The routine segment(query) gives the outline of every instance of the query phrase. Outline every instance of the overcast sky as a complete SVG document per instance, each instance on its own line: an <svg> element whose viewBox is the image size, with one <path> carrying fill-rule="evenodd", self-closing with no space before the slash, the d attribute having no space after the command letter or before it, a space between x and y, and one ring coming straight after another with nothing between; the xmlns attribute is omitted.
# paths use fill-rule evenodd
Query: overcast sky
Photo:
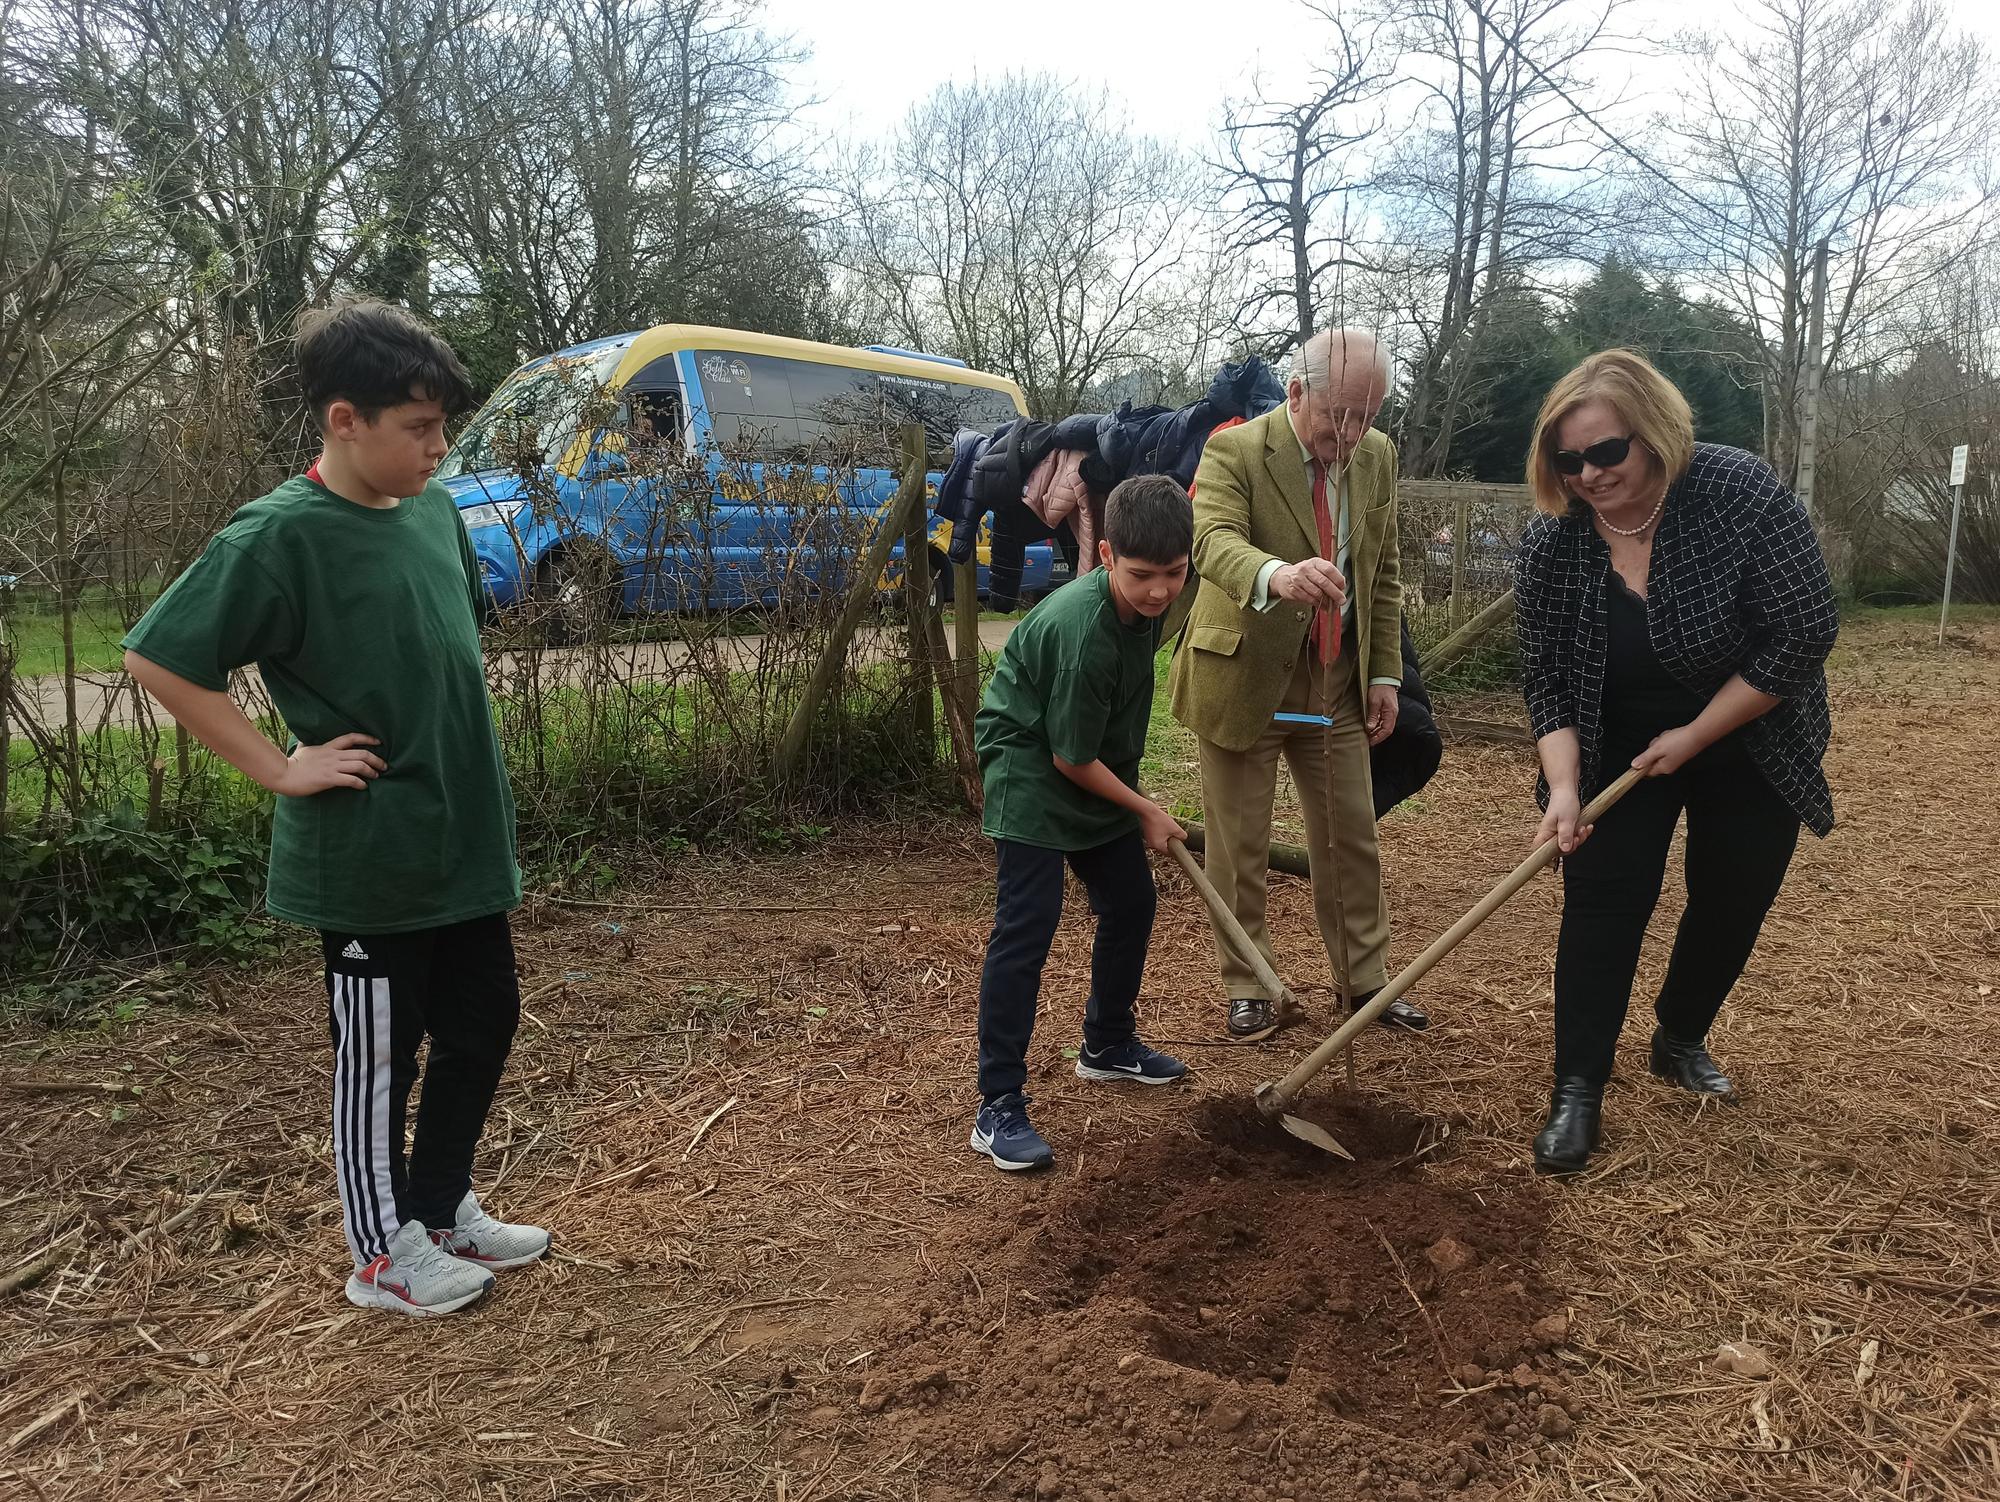
<svg viewBox="0 0 2000 1502"><path fill-rule="evenodd" d="M961 5L942 0L766 0L769 29L792 34L815 54L800 82L821 100L800 118L815 135L881 136L941 80L1047 70L1074 82L1098 85L1123 104L1138 129L1202 150L1227 97L1245 95L1259 70L1278 92L1304 79L1326 24L1295 0L1266 0L1260 5L1162 0L1142 5L1094 0L1012 0L1000 5ZM1660 39L1688 27L1728 28L1748 8L1738 0L1635 0L1618 15L1617 29L1629 35ZM1673 68L1641 62L1630 80L1629 97L1665 108L1677 78ZM2000 44L2000 5L1991 0L1952 0L1958 24ZM1232 15L1254 18L1232 26Z"/></svg>

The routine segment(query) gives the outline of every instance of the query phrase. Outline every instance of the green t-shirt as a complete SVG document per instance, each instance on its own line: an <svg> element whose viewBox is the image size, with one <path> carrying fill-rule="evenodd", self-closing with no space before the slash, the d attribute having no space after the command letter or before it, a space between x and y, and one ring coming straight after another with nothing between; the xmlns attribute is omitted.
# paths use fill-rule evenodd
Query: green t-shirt
<svg viewBox="0 0 2000 1502"><path fill-rule="evenodd" d="M478 628L481 589L475 556L450 494L436 482L393 509L364 508L301 476L240 510L125 637L124 647L200 686L224 691L231 670L253 662L296 741L316 745L352 731L375 736L389 769L366 787L276 800L267 903L274 915L316 928L362 934L410 931L507 911L520 903L514 807L486 689Z"/></svg>
<svg viewBox="0 0 2000 1502"><path fill-rule="evenodd" d="M1149 725L1160 620L1141 618L1129 626L1120 621L1106 571L1096 570L1054 593L1032 609L1008 639L976 720L976 742L985 788L984 832L990 837L1063 850L1087 849L1139 828L1135 813L1077 787L1053 765L1052 754L1075 766L1101 759L1124 783L1136 788Z"/></svg>

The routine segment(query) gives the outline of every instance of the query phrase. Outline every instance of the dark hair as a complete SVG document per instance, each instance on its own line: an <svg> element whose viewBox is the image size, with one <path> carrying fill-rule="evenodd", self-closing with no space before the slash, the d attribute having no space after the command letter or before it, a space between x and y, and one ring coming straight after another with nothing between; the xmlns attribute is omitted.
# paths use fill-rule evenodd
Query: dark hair
<svg viewBox="0 0 2000 1502"><path fill-rule="evenodd" d="M1186 491L1168 475L1133 476L1119 483L1111 492L1105 509L1105 535L1114 555L1168 566L1189 558L1193 536L1192 504Z"/></svg>
<svg viewBox="0 0 2000 1502"><path fill-rule="evenodd" d="M421 321L402 309L374 300L354 299L303 313L296 326L294 350L302 392L316 424L324 428L327 409L335 400L346 400L371 423L383 410L412 401L437 400L449 415L457 415L472 405L472 380L449 345Z"/></svg>

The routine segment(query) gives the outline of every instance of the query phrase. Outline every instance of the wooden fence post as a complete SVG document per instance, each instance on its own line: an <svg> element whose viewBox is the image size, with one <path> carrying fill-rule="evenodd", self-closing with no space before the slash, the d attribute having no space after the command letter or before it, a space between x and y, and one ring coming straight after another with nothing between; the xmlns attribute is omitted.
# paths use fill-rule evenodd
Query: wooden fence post
<svg viewBox="0 0 2000 1502"><path fill-rule="evenodd" d="M976 714L981 691L980 634L981 607L978 595L976 539L972 556L956 566L954 588L955 661L960 692L969 714Z"/></svg>
<svg viewBox="0 0 2000 1502"><path fill-rule="evenodd" d="M913 682L911 735L916 744L935 750L936 735L935 713L930 687L934 679L949 694L949 674L939 675L931 658L929 619L935 610L924 507L920 505L906 515L903 536L903 601ZM927 490L926 435L922 427L908 424L901 429L901 474L906 487L914 473L920 493Z"/></svg>
<svg viewBox="0 0 2000 1502"><path fill-rule="evenodd" d="M880 580L896 545L910 526L910 518L921 516L925 493L925 474L920 456L914 473L906 469L896 497L877 527L851 581L845 602L808 680L799 703L780 740L772 765L772 779L781 786L792 781L799 768L818 712L838 676L856 632L874 603Z"/></svg>
<svg viewBox="0 0 2000 1502"><path fill-rule="evenodd" d="M1493 630L1511 620L1516 601L1510 588L1457 629L1452 631L1428 653L1420 654L1419 669L1426 680L1455 662Z"/></svg>
<svg viewBox="0 0 2000 1502"><path fill-rule="evenodd" d="M983 810L983 789L977 763L972 718L976 709L963 696L943 623L941 608L933 596L927 529L921 507L905 536L905 595L911 650L922 714L916 733L926 737L924 744L935 745L936 730L932 709L931 684L936 684L959 781L968 805L976 812ZM919 427L905 428L905 474L913 466L921 487L925 487L924 431Z"/></svg>
<svg viewBox="0 0 2000 1502"><path fill-rule="evenodd" d="M1456 502L1453 527L1453 548L1451 580L1447 619L1454 628L1462 622L1464 613L1464 591L1466 564L1470 542L1470 509L1468 501L1461 495Z"/></svg>
<svg viewBox="0 0 2000 1502"><path fill-rule="evenodd" d="M5 833L8 823L11 763L11 692L14 670L14 655L4 636L0 634L0 833ZM4 619L0 619L0 633L4 633Z"/></svg>
<svg viewBox="0 0 2000 1502"><path fill-rule="evenodd" d="M976 755L973 717L976 706L969 705L961 694L940 611L934 607L926 612L929 663L938 684L960 785L968 806L975 812L983 812L983 786Z"/></svg>

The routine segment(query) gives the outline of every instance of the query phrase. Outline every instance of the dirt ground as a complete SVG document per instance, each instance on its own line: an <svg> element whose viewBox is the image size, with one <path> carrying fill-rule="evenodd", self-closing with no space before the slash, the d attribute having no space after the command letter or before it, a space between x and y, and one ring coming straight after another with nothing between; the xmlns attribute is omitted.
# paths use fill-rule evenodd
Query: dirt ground
<svg viewBox="0 0 2000 1502"><path fill-rule="evenodd" d="M602 906L535 900L517 923L527 1014L488 1137L479 1184L493 1209L554 1226L560 1251L463 1316L424 1324L349 1309L331 1173L323 1009L310 963L177 988L135 977L93 1029L16 1020L0 1044L0 1498L778 1499L1395 1502L1435 1498L2000 1498L2000 879L2000 804L1987 762L2000 735L2000 619L1964 625L1941 660L1920 621L1875 616L1848 630L1834 659L1838 831L1802 850L1714 1048L1746 1093L1740 1109L1703 1106L1646 1076L1644 1005L1628 1026L1599 1159L1580 1182L1537 1182L1525 1151L1547 1091L1555 883L1538 881L1422 984L1431 1033L1365 1039L1353 1094L1336 1065L1306 1099L1357 1160L1331 1160L1254 1121L1246 1101L1326 1030L1326 974L1302 882L1273 879L1282 971L1316 1008L1314 1024L1258 1049L1225 1045L1201 905L1168 870L1142 1013L1146 1035L1195 1065L1185 1089L1090 1085L1071 1073L1090 922L1074 899L1051 967L1030 1069L1037 1119L1060 1155L1051 1174L1005 1178L966 1149L977 972L992 900L988 853L967 824L851 832L801 857L690 860L630 882ZM1460 914L1523 854L1532 818L1522 749L1466 743L1383 834L1399 963ZM1671 880L1637 994L1656 982L1679 903ZM1717 1365L1728 1343L1755 1347L1740 1372Z"/></svg>

